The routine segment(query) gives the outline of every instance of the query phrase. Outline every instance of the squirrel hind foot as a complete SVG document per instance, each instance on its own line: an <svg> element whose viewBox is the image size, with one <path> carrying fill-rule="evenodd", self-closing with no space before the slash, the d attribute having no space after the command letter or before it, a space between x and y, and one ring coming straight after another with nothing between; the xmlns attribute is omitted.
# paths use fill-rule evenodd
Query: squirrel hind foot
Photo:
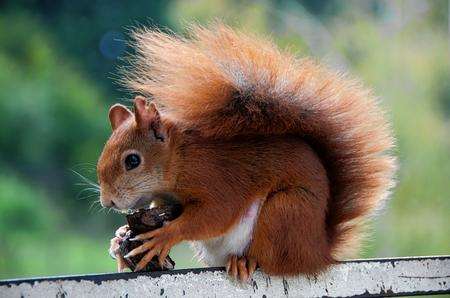
<svg viewBox="0 0 450 298"><path fill-rule="evenodd" d="M239 257L235 255L231 255L228 259L226 266L226 271L228 275L232 278L236 280L238 279L242 282L249 282L253 275L257 267L257 262L255 258L243 256Z"/></svg>

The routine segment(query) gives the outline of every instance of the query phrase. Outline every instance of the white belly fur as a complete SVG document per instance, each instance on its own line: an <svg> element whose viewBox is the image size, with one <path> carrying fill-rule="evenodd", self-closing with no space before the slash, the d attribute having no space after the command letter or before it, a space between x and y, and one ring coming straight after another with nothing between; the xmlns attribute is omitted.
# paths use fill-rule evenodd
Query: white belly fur
<svg viewBox="0 0 450 298"><path fill-rule="evenodd" d="M229 256L233 255L242 256L246 251L251 241L254 227L258 216L261 200L256 200L250 207L238 223L226 234L222 236L203 241L194 241L190 243L194 249L199 260L210 266L225 266Z"/></svg>

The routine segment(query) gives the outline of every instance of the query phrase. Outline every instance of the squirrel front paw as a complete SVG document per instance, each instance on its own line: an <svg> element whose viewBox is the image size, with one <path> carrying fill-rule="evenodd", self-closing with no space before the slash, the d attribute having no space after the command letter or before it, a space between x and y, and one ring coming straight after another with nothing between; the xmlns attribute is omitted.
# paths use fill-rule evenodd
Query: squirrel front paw
<svg viewBox="0 0 450 298"><path fill-rule="evenodd" d="M125 235L129 228L127 224L118 228L115 233L115 237L113 237L110 241L109 254L111 257L117 261L117 271L119 272L123 272L129 266L127 266L125 261L119 251L119 249Z"/></svg>
<svg viewBox="0 0 450 298"><path fill-rule="evenodd" d="M238 279L242 282L248 282L251 278L253 274L257 267L257 263L255 259L251 257L238 257L234 255L229 257L226 266L226 272L234 279Z"/></svg>
<svg viewBox="0 0 450 298"><path fill-rule="evenodd" d="M138 235L132 239L129 239L134 241L138 240L145 241L142 245L134 249L124 256L124 258L127 258L138 255L142 253L147 252L141 260L137 265L134 271L140 271L152 260L154 256L159 255L159 263L161 267L163 267L170 250L174 245L178 243L182 240L178 233L175 233L173 229L170 228L172 224L169 224L161 228L145 233Z"/></svg>

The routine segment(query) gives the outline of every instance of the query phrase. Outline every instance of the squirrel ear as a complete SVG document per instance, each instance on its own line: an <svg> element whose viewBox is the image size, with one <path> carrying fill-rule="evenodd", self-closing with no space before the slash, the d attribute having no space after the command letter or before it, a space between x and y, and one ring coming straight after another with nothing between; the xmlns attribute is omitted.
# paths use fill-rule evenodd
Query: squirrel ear
<svg viewBox="0 0 450 298"><path fill-rule="evenodd" d="M135 114L136 122L139 128L148 130L152 130L155 138L163 142L165 138L165 134L161 120L159 112L153 102L149 103L147 101L143 96L137 96L134 101Z"/></svg>
<svg viewBox="0 0 450 298"><path fill-rule="evenodd" d="M109 113L109 117L111 125L113 131L118 127L126 120L133 115L131 111L127 108L124 106L120 104L115 104L110 108Z"/></svg>

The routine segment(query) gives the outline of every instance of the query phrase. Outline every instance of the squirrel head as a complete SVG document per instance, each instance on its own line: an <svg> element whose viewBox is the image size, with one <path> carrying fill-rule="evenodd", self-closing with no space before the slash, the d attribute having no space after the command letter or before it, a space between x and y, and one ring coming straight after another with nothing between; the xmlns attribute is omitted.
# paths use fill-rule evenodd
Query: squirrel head
<svg viewBox="0 0 450 298"><path fill-rule="evenodd" d="M97 171L100 188L100 202L105 207L112 207L119 210L134 209L151 200L152 194L162 188L164 159L168 150L167 132L161 120L160 114L153 103L148 103L145 98L139 96L134 99L134 113L121 104L114 104L109 111L109 118L113 132L105 146L97 164Z"/></svg>

